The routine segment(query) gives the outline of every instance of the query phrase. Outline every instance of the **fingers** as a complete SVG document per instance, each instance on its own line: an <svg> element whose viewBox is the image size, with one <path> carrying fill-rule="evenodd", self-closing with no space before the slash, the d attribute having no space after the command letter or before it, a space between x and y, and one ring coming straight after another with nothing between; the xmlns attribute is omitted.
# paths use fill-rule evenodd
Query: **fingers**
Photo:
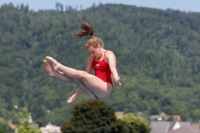
<svg viewBox="0 0 200 133"><path fill-rule="evenodd" d="M70 103L74 101L75 99L76 101L76 94L73 95L68 99L67 103Z"/></svg>
<svg viewBox="0 0 200 133"><path fill-rule="evenodd" d="M121 83L119 81L115 81L120 85L121 87Z"/></svg>
<svg viewBox="0 0 200 133"><path fill-rule="evenodd" d="M120 81L115 80L117 84L118 83L121 87L121 85Z"/></svg>
<svg viewBox="0 0 200 133"><path fill-rule="evenodd" d="M69 98L67 102L67 103L71 103L73 100L73 98Z"/></svg>
<svg viewBox="0 0 200 133"><path fill-rule="evenodd" d="M70 103L74 100L69 99L67 102L68 103Z"/></svg>
<svg viewBox="0 0 200 133"><path fill-rule="evenodd" d="M117 80L115 80L121 87L120 78L119 76Z"/></svg>
<svg viewBox="0 0 200 133"><path fill-rule="evenodd" d="M120 78L119 76L119 78L118 83L121 87Z"/></svg>
<svg viewBox="0 0 200 133"><path fill-rule="evenodd" d="M73 101L74 101L75 98L74 97L73 95L72 98L71 96L67 102L70 103Z"/></svg>

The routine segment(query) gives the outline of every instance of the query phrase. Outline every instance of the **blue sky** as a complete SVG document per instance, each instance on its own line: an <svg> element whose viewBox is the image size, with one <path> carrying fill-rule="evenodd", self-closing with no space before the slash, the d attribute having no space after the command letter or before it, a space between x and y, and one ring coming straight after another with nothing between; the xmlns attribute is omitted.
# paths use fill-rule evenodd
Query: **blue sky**
<svg viewBox="0 0 200 133"><path fill-rule="evenodd" d="M0 0L0 6L3 4L7 4L11 2L12 3L16 6L18 3L19 5L22 3L26 5L29 5L29 8L35 10L35 11L42 10L56 9L55 7L56 1L64 5L62 6L67 6L69 5L73 7L77 6L78 7L82 6L83 9L90 7L95 3L97 6L100 2L103 4L110 3L117 4L134 5L138 7L146 7L162 9L164 10L168 8L175 10L187 11L196 12L200 12L200 0Z"/></svg>

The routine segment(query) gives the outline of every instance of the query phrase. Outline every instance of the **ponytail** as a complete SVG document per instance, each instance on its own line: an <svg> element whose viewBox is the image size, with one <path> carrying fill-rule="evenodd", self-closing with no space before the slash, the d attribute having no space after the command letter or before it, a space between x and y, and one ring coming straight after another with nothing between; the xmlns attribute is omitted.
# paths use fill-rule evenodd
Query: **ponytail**
<svg viewBox="0 0 200 133"><path fill-rule="evenodd" d="M72 34L74 34L74 37L79 38L79 39L85 36L88 36L89 34L89 39L94 35L94 31L92 27L92 25L91 27L88 23L84 23L82 21L80 26L82 30L80 31L76 31Z"/></svg>
<svg viewBox="0 0 200 133"><path fill-rule="evenodd" d="M94 31L92 27L93 26L91 26L87 23L83 23L82 21L80 26L82 30L73 32L74 37L78 38L79 39L85 36L89 36L89 37L85 44L86 49L87 49L91 46L96 47L98 47L99 44L102 48L104 45L103 41L99 38L94 36Z"/></svg>

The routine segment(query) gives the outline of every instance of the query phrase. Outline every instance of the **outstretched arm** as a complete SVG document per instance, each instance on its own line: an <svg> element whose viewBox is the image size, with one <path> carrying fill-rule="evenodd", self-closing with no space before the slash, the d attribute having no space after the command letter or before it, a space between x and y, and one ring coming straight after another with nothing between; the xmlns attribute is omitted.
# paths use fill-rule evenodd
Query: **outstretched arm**
<svg viewBox="0 0 200 133"><path fill-rule="evenodd" d="M120 76L119 78L118 73L116 67L116 58L113 52L111 51L110 51L106 54L107 56L107 58L109 66L113 76L114 80L120 85L121 85L120 80Z"/></svg>

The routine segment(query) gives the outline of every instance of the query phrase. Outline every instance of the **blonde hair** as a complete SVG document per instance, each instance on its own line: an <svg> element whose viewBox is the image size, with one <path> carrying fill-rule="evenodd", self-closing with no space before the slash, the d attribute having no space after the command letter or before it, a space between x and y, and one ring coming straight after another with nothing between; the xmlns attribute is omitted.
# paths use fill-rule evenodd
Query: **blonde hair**
<svg viewBox="0 0 200 133"><path fill-rule="evenodd" d="M94 35L94 31L92 27L92 25L91 27L88 23L84 23L82 21L80 26L82 30L78 31L75 31L73 34L75 37L80 39L81 38L85 36L89 36L89 37L85 44L86 49L87 49L92 46L96 48L99 44L101 47L104 47L104 43L103 43L102 39L98 38L100 37L95 37Z"/></svg>

